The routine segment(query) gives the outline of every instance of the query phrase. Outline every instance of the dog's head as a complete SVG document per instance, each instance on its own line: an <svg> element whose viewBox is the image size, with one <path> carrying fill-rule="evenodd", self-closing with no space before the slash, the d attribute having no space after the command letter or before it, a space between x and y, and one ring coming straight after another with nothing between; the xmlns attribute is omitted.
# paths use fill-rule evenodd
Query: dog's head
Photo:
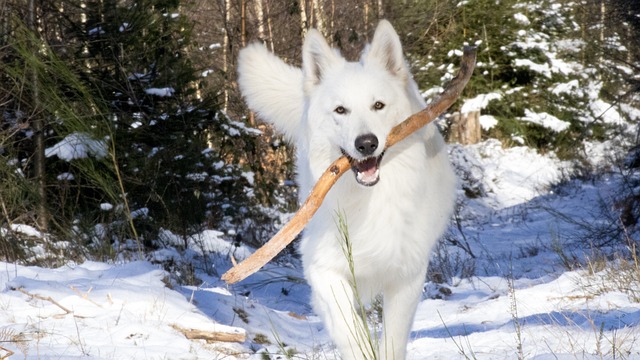
<svg viewBox="0 0 640 360"><path fill-rule="evenodd" d="M411 76L403 56L399 37L388 21L381 21L376 30L372 42L363 53L360 62L348 62L336 51L331 49L319 32L311 29L305 40L303 50L303 73L304 91L307 102L307 126L314 129L311 133L325 137L330 143L333 153L342 153L349 158L358 183L365 186L374 186L380 180L380 166L384 155L387 135L393 127L412 114Z"/></svg>

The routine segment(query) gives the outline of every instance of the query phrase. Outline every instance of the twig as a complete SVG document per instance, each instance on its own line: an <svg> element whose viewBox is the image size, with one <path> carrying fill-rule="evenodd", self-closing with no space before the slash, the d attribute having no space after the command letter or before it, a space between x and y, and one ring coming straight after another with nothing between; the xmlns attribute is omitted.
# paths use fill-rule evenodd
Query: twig
<svg viewBox="0 0 640 360"><path fill-rule="evenodd" d="M14 352L8 349L1 346L0 345L0 350L2 350L6 352L6 354L2 355L0 355L0 360L8 359L9 358L13 355L14 355Z"/></svg>
<svg viewBox="0 0 640 360"><path fill-rule="evenodd" d="M65 307L55 300L49 296L44 296L36 294L33 294L27 291L23 288L14 288L14 290L16 290L32 298L50 302L51 303L59 308L65 312L65 315L71 314L75 317L82 318L86 318L85 316L77 315L73 313L73 311Z"/></svg>
<svg viewBox="0 0 640 360"><path fill-rule="evenodd" d="M73 286L70 286L70 289L77 293L78 295L79 296L84 299L101 308L103 306L94 301L89 298L89 295L92 290L92 288L90 288L87 292L83 292Z"/></svg>
<svg viewBox="0 0 640 360"><path fill-rule="evenodd" d="M348 158L342 156L332 163L319 179L313 188L311 194L289 222L269 241L246 259L223 274L222 279L230 284L240 281L257 271L293 241L311 219L322 203L327 193L340 177L351 168ZM440 96L421 111L411 116L392 129L386 140L386 148L390 147L402 140L418 129L426 125L435 119L455 102L471 77L475 66L476 47L465 46L459 73L448 85Z"/></svg>

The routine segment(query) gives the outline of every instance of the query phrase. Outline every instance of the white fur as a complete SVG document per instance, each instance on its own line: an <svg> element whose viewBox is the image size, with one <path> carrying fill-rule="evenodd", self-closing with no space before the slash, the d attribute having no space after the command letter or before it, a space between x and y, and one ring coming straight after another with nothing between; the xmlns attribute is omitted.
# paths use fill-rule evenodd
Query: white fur
<svg viewBox="0 0 640 360"><path fill-rule="evenodd" d="M456 180L448 162L445 143L434 125L428 125L386 151L380 166L380 181L371 188L358 184L352 171L343 175L330 191L319 210L306 228L300 247L306 277L313 290L312 300L315 311L321 316L344 359L367 359L354 336L358 331L355 326L358 316L354 306L353 282L337 225L337 212L344 214L353 248L355 280L360 295L367 301L377 294L383 294L383 336L380 342L380 359L401 360L406 358L406 347L416 307L421 295L431 249L445 229L454 205ZM384 147L384 141L392 127L425 106L404 60L398 35L387 21L381 21L370 46L358 63L348 62L328 45L318 31L310 30L304 42L302 69L289 66L258 44L253 44L242 50L239 57L239 86L250 108L257 112L261 118L271 123L297 147L297 169L301 200L305 199L314 183L328 166L341 155L341 148L354 158L360 158L353 142L360 135L374 133L381 143L373 155L379 155ZM372 107L377 100L386 106L378 111ZM334 111L339 105L348 110L343 115Z"/></svg>

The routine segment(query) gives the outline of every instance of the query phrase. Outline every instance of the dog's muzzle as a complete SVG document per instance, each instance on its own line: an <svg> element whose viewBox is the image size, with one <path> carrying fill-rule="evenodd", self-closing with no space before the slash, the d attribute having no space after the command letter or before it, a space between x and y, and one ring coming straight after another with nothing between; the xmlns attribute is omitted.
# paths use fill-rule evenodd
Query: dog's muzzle
<svg viewBox="0 0 640 360"><path fill-rule="evenodd" d="M380 179L380 164L384 154L384 150L379 156L370 156L363 159L356 159L351 156L343 149L341 149L343 155L348 158L353 172L354 172L356 181L363 186L373 186L377 184Z"/></svg>

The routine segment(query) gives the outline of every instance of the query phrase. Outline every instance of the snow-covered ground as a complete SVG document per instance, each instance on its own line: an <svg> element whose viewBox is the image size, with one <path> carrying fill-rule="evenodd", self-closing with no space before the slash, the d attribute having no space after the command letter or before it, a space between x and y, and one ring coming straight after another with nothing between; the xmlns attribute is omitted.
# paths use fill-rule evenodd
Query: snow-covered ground
<svg viewBox="0 0 640 360"><path fill-rule="evenodd" d="M448 242L437 250L432 263L436 271L452 276L443 284L428 282L413 325L408 359L587 359L640 358L640 305L637 301L638 282L621 283L625 273L615 260L592 270L568 270L573 261L583 261L593 256L592 250L574 243L590 224L596 224L602 201L610 198L616 186L615 175L585 182L569 179L571 165L521 146L504 150L496 140L490 140L474 146L452 146L451 155L468 192L477 194L475 198L464 197L460 187L459 227L453 222L449 237L469 246L465 250ZM0 263L0 359L46 359L282 359L286 358L303 359L338 359L321 324L308 305L309 290L302 279L299 261L288 255L238 285L227 287L218 277L229 266L228 255L235 248L217 231L208 231L190 239L193 262L209 260L193 266L199 286L176 285L176 273L168 273L155 262L183 256L169 248L158 252L148 261L70 264L55 269ZM210 342L185 337L196 329L206 333L223 333L244 342ZM248 249L235 250L235 258L246 257ZM212 276L198 270L207 265ZM166 233L164 243L171 243L171 234Z"/></svg>

